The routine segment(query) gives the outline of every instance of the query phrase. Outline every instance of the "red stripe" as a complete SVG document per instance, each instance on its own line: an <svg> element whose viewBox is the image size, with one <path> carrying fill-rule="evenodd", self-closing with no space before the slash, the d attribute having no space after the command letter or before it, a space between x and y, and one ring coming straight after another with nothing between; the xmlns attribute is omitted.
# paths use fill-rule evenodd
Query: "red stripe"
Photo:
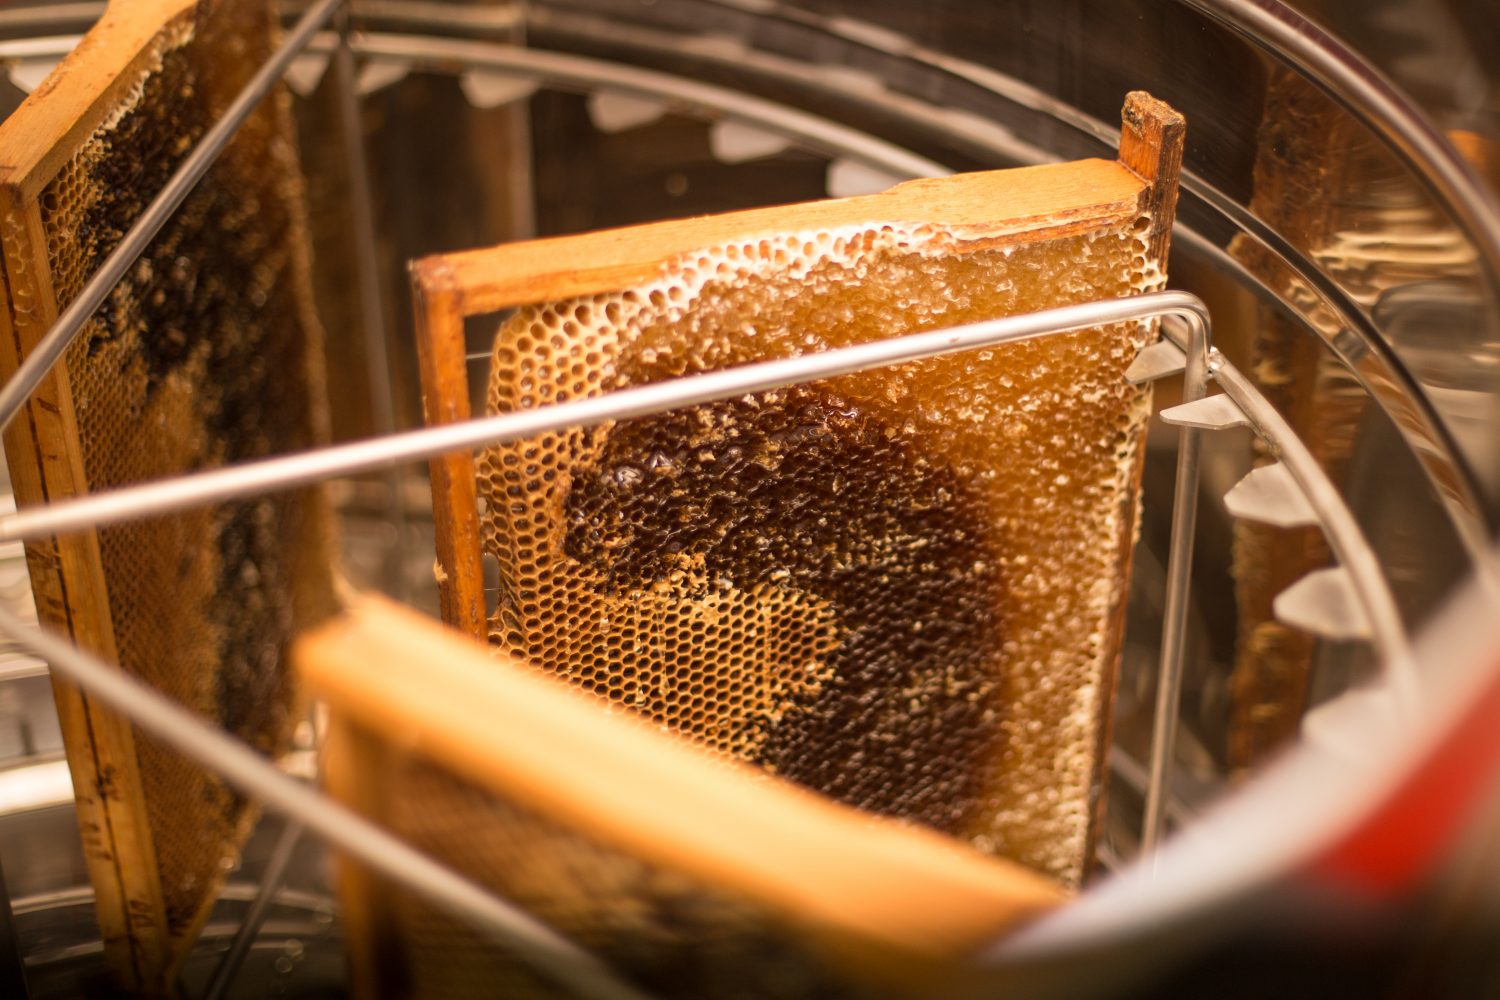
<svg viewBox="0 0 1500 1000"><path fill-rule="evenodd" d="M1404 893L1430 872L1457 835L1486 790L1500 783L1500 664L1496 665L1494 682L1415 771L1370 816L1312 862L1309 873L1316 879L1383 896Z"/></svg>

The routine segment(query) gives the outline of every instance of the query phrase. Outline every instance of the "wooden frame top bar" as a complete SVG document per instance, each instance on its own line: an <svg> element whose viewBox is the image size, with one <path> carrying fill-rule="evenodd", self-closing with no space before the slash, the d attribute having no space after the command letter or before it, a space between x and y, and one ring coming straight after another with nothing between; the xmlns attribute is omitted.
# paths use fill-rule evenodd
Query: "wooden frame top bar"
<svg viewBox="0 0 1500 1000"><path fill-rule="evenodd" d="M0 132L0 183L18 191L22 200L36 196L74 152L119 105L121 96L132 87L165 26L194 6L198 0L111 0L98 23L11 117L11 126ZM47 113L26 113L29 106L45 103Z"/></svg>
<svg viewBox="0 0 1500 1000"><path fill-rule="evenodd" d="M667 261L702 248L777 234L884 222L930 224L948 229L961 239L966 230L975 233L974 250L1089 231L1136 216L1149 183L1119 161L1091 160L909 181L877 194L697 217L427 257L412 264L414 283L423 300L447 299L451 308L468 315L622 289L651 281Z"/></svg>

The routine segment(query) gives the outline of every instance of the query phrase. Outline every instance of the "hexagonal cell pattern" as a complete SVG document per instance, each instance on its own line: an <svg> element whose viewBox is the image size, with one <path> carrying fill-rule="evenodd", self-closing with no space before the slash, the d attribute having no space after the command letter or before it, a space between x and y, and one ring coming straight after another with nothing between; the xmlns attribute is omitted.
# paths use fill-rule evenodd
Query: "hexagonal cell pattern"
<svg viewBox="0 0 1500 1000"><path fill-rule="evenodd" d="M925 823L1075 885L1082 875L1136 516L1139 451L1150 399L1122 378L1151 324L1127 324L974 351L492 448L478 462L485 548L500 564L500 594L490 626L495 645L676 730L701 746L743 758L857 807ZM502 325L494 345L488 409L507 412L740 364L1148 289L1161 280L1145 249L1147 221L1012 247L972 249L940 226L883 224L778 236L719 246L675 260L647 287L522 309Z"/></svg>

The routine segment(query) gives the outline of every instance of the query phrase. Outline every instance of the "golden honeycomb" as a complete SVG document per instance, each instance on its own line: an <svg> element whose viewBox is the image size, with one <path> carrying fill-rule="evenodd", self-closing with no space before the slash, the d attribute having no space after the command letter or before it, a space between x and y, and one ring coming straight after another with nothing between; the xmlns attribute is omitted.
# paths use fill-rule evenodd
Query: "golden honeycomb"
<svg viewBox="0 0 1500 1000"><path fill-rule="evenodd" d="M86 482L95 490L313 446L324 438L320 331L310 310L295 151L288 142L288 109L279 95L262 103L71 346L65 361ZM121 665L264 753L281 753L290 736L292 693L281 655L293 632L331 610L329 513L315 490L122 524L98 532L109 609ZM39 201L53 291L60 306L68 304L269 51L272 35L266 7L253 4L204 4L186 11L159 33L135 81L43 190ZM252 811L246 801L215 776L153 738L136 734L141 789L115 789L115 795L143 795L170 934L179 949L188 943L234 856Z"/></svg>
<svg viewBox="0 0 1500 1000"><path fill-rule="evenodd" d="M954 355L491 448L477 462L485 551L499 563L499 588L490 627L492 643L692 739L862 809L921 822L1073 885L1083 876L1136 510L1140 447L1150 399L1122 376L1151 329L1132 323ZM876 223L733 242L673 259L648 286L520 309L500 327L493 353L487 409L504 413L730 366L1154 288L1162 278L1146 247L1149 217L1073 236L988 248L932 224Z"/></svg>

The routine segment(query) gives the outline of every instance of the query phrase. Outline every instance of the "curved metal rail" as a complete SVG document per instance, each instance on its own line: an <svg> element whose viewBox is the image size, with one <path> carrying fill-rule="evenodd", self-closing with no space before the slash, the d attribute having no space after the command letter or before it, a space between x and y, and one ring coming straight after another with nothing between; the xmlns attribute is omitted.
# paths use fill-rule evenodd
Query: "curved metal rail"
<svg viewBox="0 0 1500 1000"><path fill-rule="evenodd" d="M586 91L601 87L698 108L782 134L812 151L857 162L897 178L947 175L949 168L854 128L768 100L668 73L591 58L494 42L374 32L348 36L323 34L297 40L309 52L358 55L440 73L483 71L516 74L563 89ZM1473 566L1488 569L1486 514L1470 471L1453 458L1462 453L1419 384L1379 335L1371 319L1323 268L1199 174L1185 166L1180 186L1281 262L1353 336L1318 335L1389 418L1415 454ZM914 59L1048 116L1109 147L1116 135L1108 125L1012 77L917 45L898 46L878 29L868 30L848 21L772 4L767 13L891 55ZM883 112L924 129L951 118L949 110L883 89L861 89L843 76L812 73L794 63L738 45L690 45L693 57L754 71L878 106ZM1183 247L1280 308L1289 308L1215 242L1179 222L1175 228ZM28 363L27 380L35 383L87 320L87 313L68 309ZM1044 152L996 129L965 129L966 140L1010 162L1041 162ZM0 58L44 58L64 55L78 39L60 37L0 42ZM111 259L85 288L79 299L102 300L128 259L116 267ZM1337 58L1379 82L1378 92L1393 92L1389 84L1340 47ZM0 424L18 404L8 388L0 391ZM1240 8L1244 2L1181 0L1190 6ZM1352 98L1344 103L1365 122L1373 112ZM1469 177L1471 204L1481 206L1487 197ZM160 226L155 202L141 217ZM389 394L389 386L371 385L378 403ZM667 41L645 42L631 34L633 42L668 50ZM1464 221L1487 222L1487 216L1464 214ZM1268 1L1256 9L1282 9ZM1410 123L1402 131L1423 131Z"/></svg>

